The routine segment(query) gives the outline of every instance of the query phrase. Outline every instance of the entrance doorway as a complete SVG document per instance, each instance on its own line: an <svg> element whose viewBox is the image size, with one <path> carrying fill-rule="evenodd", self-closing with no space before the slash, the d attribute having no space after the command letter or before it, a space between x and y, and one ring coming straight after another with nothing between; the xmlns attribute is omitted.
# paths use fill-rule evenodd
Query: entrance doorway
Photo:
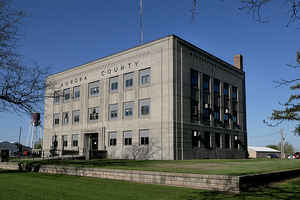
<svg viewBox="0 0 300 200"><path fill-rule="evenodd" d="M98 133L88 133L90 134L85 134L85 153L86 159L91 159L96 157L97 156L98 148Z"/></svg>

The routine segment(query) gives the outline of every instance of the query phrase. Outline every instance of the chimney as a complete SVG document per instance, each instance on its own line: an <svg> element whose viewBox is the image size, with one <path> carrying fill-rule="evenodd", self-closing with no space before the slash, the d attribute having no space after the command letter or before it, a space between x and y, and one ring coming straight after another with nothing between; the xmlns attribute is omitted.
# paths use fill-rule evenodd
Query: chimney
<svg viewBox="0 0 300 200"><path fill-rule="evenodd" d="M234 57L234 66L238 69L242 71L243 71L243 56L240 54L236 55Z"/></svg>

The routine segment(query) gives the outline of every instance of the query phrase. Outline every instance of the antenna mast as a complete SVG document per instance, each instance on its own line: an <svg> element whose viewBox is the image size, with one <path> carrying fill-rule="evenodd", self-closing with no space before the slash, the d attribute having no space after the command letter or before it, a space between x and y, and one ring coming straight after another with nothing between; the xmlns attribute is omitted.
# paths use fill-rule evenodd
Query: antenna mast
<svg viewBox="0 0 300 200"><path fill-rule="evenodd" d="M143 44L144 40L143 42L144 38L144 34L143 27L144 29L143 24L143 0L140 0L140 32L141 30L140 37L140 44Z"/></svg>

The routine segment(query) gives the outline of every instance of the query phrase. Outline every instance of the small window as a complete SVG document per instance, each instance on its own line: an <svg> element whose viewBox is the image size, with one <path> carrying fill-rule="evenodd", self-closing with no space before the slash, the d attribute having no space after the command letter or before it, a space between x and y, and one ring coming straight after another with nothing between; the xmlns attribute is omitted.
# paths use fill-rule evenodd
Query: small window
<svg viewBox="0 0 300 200"><path fill-rule="evenodd" d="M125 131L124 134L124 142L125 146L130 145L132 145L132 131Z"/></svg>
<svg viewBox="0 0 300 200"><path fill-rule="evenodd" d="M234 147L235 149L239 149L239 138L236 134L234 137Z"/></svg>
<svg viewBox="0 0 300 200"><path fill-rule="evenodd" d="M219 110L215 110L214 113L214 120L216 121L220 121L220 111Z"/></svg>
<svg viewBox="0 0 300 200"><path fill-rule="evenodd" d="M60 102L60 91L54 91L54 104L59 104Z"/></svg>
<svg viewBox="0 0 300 200"><path fill-rule="evenodd" d="M224 83L224 92L223 90L224 96L229 96L229 87L228 83Z"/></svg>
<svg viewBox="0 0 300 200"><path fill-rule="evenodd" d="M232 99L233 101L237 101L237 87L232 87Z"/></svg>
<svg viewBox="0 0 300 200"><path fill-rule="evenodd" d="M141 117L145 116L149 116L150 115L150 111L151 99L142 99L144 100L140 100L139 103L139 116Z"/></svg>
<svg viewBox="0 0 300 200"><path fill-rule="evenodd" d="M114 120L118 119L118 104L110 104L109 107L109 120Z"/></svg>
<svg viewBox="0 0 300 200"><path fill-rule="evenodd" d="M73 100L79 100L80 98L80 86L75 86L73 89Z"/></svg>
<svg viewBox="0 0 300 200"><path fill-rule="evenodd" d="M149 68L141 70L140 69L139 74L140 86L146 86L151 84L151 69Z"/></svg>
<svg viewBox="0 0 300 200"><path fill-rule="evenodd" d="M95 96L99 96L100 90L99 92L99 88L100 82L98 81L94 81L96 82L92 82L88 84L89 96L93 97Z"/></svg>
<svg viewBox="0 0 300 200"><path fill-rule="evenodd" d="M58 113L54 113L53 116L53 124L54 126L58 126L59 124L60 118L59 120L60 115L59 117L60 114Z"/></svg>
<svg viewBox="0 0 300 200"><path fill-rule="evenodd" d="M192 132L192 147L198 148L200 147L200 143L201 139L200 131L194 130Z"/></svg>
<svg viewBox="0 0 300 200"><path fill-rule="evenodd" d="M67 147L68 145L68 136L64 135L66 136L62 136L62 139L63 147Z"/></svg>
<svg viewBox="0 0 300 200"><path fill-rule="evenodd" d="M214 93L218 95L219 93L220 95L220 81L218 79L214 79Z"/></svg>
<svg viewBox="0 0 300 200"><path fill-rule="evenodd" d="M221 137L220 133L215 133L215 144L217 148L221 148Z"/></svg>
<svg viewBox="0 0 300 200"><path fill-rule="evenodd" d="M74 147L78 147L79 136L81 135L77 134L73 134L72 137L72 146Z"/></svg>
<svg viewBox="0 0 300 200"><path fill-rule="evenodd" d="M66 102L70 100L70 88L65 89L63 90L64 102Z"/></svg>
<svg viewBox="0 0 300 200"><path fill-rule="evenodd" d="M191 70L191 84L192 88L197 88L195 89L199 88L198 79L198 72L194 70Z"/></svg>
<svg viewBox="0 0 300 200"><path fill-rule="evenodd" d="M203 91L206 93L210 93L210 77L209 76L204 74L203 77Z"/></svg>
<svg viewBox="0 0 300 200"><path fill-rule="evenodd" d="M134 102L125 102L124 105L124 111L123 116L125 119L128 118L132 118L133 116Z"/></svg>
<svg viewBox="0 0 300 200"><path fill-rule="evenodd" d="M147 129L143 129L145 130L141 130L139 131L140 135L140 145L148 145L149 143L149 130Z"/></svg>
<svg viewBox="0 0 300 200"><path fill-rule="evenodd" d="M109 145L112 146L116 146L117 142L117 133L115 132L110 132L109 135Z"/></svg>
<svg viewBox="0 0 300 200"><path fill-rule="evenodd" d="M114 92L118 91L118 83L119 77L117 76L115 77L111 77L109 80L110 88L110 92Z"/></svg>
<svg viewBox="0 0 300 200"><path fill-rule="evenodd" d="M133 83L134 73L132 72L130 73L124 74L124 88L127 89L131 88L133 87Z"/></svg>
<svg viewBox="0 0 300 200"><path fill-rule="evenodd" d="M69 122L69 112L63 112L62 117L62 123L63 125L67 125Z"/></svg>
<svg viewBox="0 0 300 200"><path fill-rule="evenodd" d="M92 107L94 108L89 108L88 111L88 121L90 122L94 122L98 120L99 118L99 107Z"/></svg>
<svg viewBox="0 0 300 200"><path fill-rule="evenodd" d="M205 132L204 135L204 140L205 148L210 149L211 147L211 137L210 132Z"/></svg>
<svg viewBox="0 0 300 200"><path fill-rule="evenodd" d="M74 124L76 124L74 125L79 124L80 118L80 110L74 110L72 114L73 120L72 119L73 123Z"/></svg>
<svg viewBox="0 0 300 200"><path fill-rule="evenodd" d="M228 149L230 148L230 135L229 134L225 134L225 148Z"/></svg>

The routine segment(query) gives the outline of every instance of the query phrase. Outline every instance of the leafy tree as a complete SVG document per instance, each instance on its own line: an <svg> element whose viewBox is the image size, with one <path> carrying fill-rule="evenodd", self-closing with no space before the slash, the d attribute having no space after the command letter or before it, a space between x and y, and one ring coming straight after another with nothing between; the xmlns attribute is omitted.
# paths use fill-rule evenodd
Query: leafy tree
<svg viewBox="0 0 300 200"><path fill-rule="evenodd" d="M287 142L285 142L284 145L284 152L287 154L292 154L294 152L294 148L292 144L290 144ZM278 145L269 145L265 146L276 150L281 151L281 144L279 141Z"/></svg>
<svg viewBox="0 0 300 200"><path fill-rule="evenodd" d="M22 20L25 16L24 12L11 8L11 0L0 0L0 112L9 111L19 111L32 112L40 110L38 104L43 98L43 94L45 87L45 79L46 71L35 65L33 66L27 66L22 63L21 56L17 54L16 47L17 41L20 39L18 33L18 28L20 25Z"/></svg>
<svg viewBox="0 0 300 200"><path fill-rule="evenodd" d="M277 150L281 151L280 150L280 146L276 145L267 145L266 147Z"/></svg>

